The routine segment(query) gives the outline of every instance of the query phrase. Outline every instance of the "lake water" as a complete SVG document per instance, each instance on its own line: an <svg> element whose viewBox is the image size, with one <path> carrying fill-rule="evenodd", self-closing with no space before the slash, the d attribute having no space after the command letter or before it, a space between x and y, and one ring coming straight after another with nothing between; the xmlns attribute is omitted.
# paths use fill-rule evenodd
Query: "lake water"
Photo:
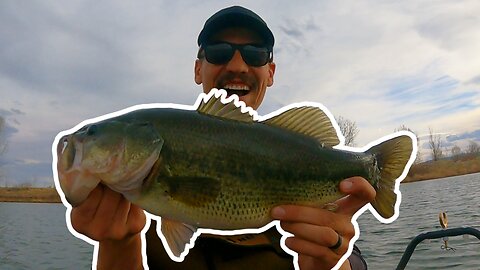
<svg viewBox="0 0 480 270"><path fill-rule="evenodd" d="M399 262L407 246L413 238L419 234L431 231L441 230L438 218L439 212L447 212L449 228L468 226L480 230L480 173L469 175L404 184L400 187L402 194L402 203L400 209L400 215L397 220L390 224L382 224L368 211L361 215L358 220L361 234L357 242L371 269L395 269ZM480 240L473 236L466 238L458 236L449 238L449 246L456 248L456 252L441 250L443 241L439 239L421 242L416 248L408 264L406 269L480 269Z"/></svg>
<svg viewBox="0 0 480 270"><path fill-rule="evenodd" d="M480 173L464 176L447 178L439 180L420 182L400 185L403 197L399 218L391 224L381 224L367 211L358 219L361 235L357 243L361 249L370 269L394 269L410 241L418 234L441 229L438 222L438 212L447 211L450 227L470 226L480 230ZM70 234L65 224L65 207L61 204L42 204L0 203L0 270L15 269L90 269L93 247ZM460 237L450 237L449 245L456 248L456 252L446 251L440 248L443 243L440 239L419 243L406 269L480 269L480 241L472 236L466 238Z"/></svg>

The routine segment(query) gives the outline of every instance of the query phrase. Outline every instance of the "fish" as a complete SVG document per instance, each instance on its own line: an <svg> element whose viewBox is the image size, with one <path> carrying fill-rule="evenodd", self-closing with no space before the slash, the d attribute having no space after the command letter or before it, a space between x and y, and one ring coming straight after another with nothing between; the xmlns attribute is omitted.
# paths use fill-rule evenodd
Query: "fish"
<svg viewBox="0 0 480 270"><path fill-rule="evenodd" d="M168 247L175 256L180 256L195 233L200 228L229 231L250 228L259 228L272 222L271 209L276 206L288 204L319 207L331 206L337 200L345 196L339 190L339 183L344 179L355 176L362 176L376 189L376 198L370 203L380 216L386 219L393 217L398 197L395 190L396 180L404 177L415 156L416 137L408 132L402 132L375 144L365 151L356 151L352 148L341 148L343 139L337 124L326 108L308 103L288 106L267 117L261 118L234 95L228 97L224 90L212 89L209 94L201 94L192 109L167 107L132 109L126 112L82 125L72 131L59 133L53 145L55 158L56 182L67 202L73 206L81 204L92 190L100 183L123 195L126 199L153 215L161 217L161 231Z"/></svg>

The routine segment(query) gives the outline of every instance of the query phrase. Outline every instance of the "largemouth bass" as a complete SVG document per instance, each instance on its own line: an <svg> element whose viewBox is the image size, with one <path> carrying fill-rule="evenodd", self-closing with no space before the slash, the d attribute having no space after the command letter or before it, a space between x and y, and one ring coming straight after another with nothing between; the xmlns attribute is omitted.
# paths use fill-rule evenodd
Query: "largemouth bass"
<svg viewBox="0 0 480 270"><path fill-rule="evenodd" d="M261 227L271 222L270 211L276 205L290 204L321 207L333 202L342 197L338 187L341 180L354 176L364 177L376 189L376 198L371 204L381 217L388 219L394 215L397 196L395 191L396 179L405 174L414 158L415 135L403 132L362 152L333 148L341 143L331 116L316 106L292 106L271 117L259 120L254 111L239 103L237 97L226 98L226 92L214 89L208 95L202 94L197 101L198 107L194 110L167 108L140 109L93 123L88 124L69 134L60 133L55 142L56 156L54 160L58 173L58 184L70 204L79 205L100 182L121 194L130 201L152 214L162 218L161 230L171 251L178 257L198 227L220 230L232 230Z"/></svg>

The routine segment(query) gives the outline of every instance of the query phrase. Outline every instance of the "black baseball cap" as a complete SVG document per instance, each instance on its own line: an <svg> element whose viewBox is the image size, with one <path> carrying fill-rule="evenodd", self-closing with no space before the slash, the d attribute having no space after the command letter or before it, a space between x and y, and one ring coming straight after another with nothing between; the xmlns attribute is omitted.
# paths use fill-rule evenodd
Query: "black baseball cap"
<svg viewBox="0 0 480 270"><path fill-rule="evenodd" d="M229 27L243 27L255 31L263 38L265 45L272 49L274 45L274 36L264 20L254 12L241 6L233 6L221 10L212 15L205 23L203 28L199 34L197 42L198 46L205 44L209 39L212 34Z"/></svg>

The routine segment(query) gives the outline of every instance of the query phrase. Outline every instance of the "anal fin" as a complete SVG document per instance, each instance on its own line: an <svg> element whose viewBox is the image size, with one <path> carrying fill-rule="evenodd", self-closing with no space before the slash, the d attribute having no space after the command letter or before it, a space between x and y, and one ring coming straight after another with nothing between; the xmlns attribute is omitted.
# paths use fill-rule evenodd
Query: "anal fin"
<svg viewBox="0 0 480 270"><path fill-rule="evenodd" d="M162 217L161 222L161 231L167 243L168 247L175 257L179 257L185 250L187 245L191 240L193 236L197 229L196 227L176 221L170 220Z"/></svg>

